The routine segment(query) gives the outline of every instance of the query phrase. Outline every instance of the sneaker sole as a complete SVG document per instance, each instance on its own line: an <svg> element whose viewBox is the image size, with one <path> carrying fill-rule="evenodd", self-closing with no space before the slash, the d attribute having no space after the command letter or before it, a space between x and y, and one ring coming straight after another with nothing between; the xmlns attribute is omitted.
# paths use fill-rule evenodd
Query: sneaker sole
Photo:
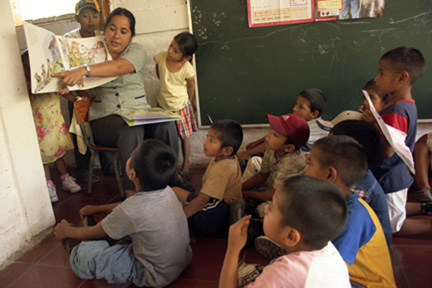
<svg viewBox="0 0 432 288"><path fill-rule="evenodd" d="M279 257L286 254L286 253L285 249L270 241L266 239L259 238L255 238L255 247L258 253L265 258L271 260Z"/></svg>
<svg viewBox="0 0 432 288"><path fill-rule="evenodd" d="M62 187L62 188L64 191L68 191L72 193L75 193L81 191L82 188L80 186L78 190L76 189L69 189L63 186Z"/></svg>

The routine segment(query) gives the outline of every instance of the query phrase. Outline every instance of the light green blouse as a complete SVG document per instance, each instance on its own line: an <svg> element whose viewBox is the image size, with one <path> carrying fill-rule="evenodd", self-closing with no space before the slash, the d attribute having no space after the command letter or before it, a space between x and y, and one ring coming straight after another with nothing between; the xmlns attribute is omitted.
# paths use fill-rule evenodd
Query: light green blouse
<svg viewBox="0 0 432 288"><path fill-rule="evenodd" d="M90 96L94 98L89 111L89 120L95 120L123 110L151 108L147 102L145 93L144 80L144 69L146 61L146 52L143 46L137 43L130 43L128 47L119 55L118 59L125 59L132 63L136 71L122 75L112 81L90 90L89 91Z"/></svg>

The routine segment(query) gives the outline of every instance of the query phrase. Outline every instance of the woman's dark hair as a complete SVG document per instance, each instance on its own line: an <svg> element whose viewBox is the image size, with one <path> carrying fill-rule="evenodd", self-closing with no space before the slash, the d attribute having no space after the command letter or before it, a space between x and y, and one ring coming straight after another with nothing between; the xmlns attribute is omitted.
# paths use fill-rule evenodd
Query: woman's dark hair
<svg viewBox="0 0 432 288"><path fill-rule="evenodd" d="M182 32L174 37L174 39L178 44L180 49L184 56L192 56L195 52L197 48L197 41L195 37L191 33L187 32Z"/></svg>
<svg viewBox="0 0 432 288"><path fill-rule="evenodd" d="M124 8L119 7L110 12L108 16L106 21L105 28L106 29L109 24L114 16L124 16L128 18L130 23L129 26L131 33L132 37L135 36L135 27L136 21L134 15L128 10Z"/></svg>

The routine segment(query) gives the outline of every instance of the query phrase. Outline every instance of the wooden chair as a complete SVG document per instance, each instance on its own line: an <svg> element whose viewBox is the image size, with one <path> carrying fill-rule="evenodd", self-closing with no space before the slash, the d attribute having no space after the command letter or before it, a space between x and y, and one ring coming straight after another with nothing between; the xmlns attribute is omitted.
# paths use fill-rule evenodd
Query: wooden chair
<svg viewBox="0 0 432 288"><path fill-rule="evenodd" d="M77 119L81 132L85 142L90 150L91 154L90 161L89 160L88 179L89 179L87 189L87 195L90 196L92 195L91 191L92 183L91 179L92 179L93 172L94 160L100 151L114 151L112 160L116 178L122 199L126 198L125 197L125 193L122 185L119 168L119 152L118 148L110 147L98 144L93 144L90 140L89 136L86 129L86 122L88 122L88 114L91 102L92 102L93 98L86 98L81 99L74 102L74 106Z"/></svg>

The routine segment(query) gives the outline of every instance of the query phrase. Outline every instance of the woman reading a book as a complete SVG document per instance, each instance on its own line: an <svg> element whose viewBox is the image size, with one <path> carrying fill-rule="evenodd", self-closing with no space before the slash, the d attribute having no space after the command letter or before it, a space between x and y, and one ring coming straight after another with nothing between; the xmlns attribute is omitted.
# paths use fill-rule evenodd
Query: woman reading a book
<svg viewBox="0 0 432 288"><path fill-rule="evenodd" d="M106 77L119 76L114 80L88 91L89 96L94 98L89 111L89 118L95 140L101 144L113 147L117 147L120 151L120 158L125 190L127 197L135 193L134 184L130 181L125 169L126 163L132 152L143 140L153 138L159 139L171 146L177 153L178 149L178 138L174 122L170 122L133 126L128 126L122 118L114 113L119 111L149 108L146 98L144 86L144 68L146 60L146 52L140 44L131 42L135 34L135 18L129 10L122 8L117 8L110 13L107 19L105 27L105 38L107 46L113 60L93 65L85 65L52 75L62 77L64 85L59 91L60 95L69 93L68 87L81 82L83 77Z"/></svg>

